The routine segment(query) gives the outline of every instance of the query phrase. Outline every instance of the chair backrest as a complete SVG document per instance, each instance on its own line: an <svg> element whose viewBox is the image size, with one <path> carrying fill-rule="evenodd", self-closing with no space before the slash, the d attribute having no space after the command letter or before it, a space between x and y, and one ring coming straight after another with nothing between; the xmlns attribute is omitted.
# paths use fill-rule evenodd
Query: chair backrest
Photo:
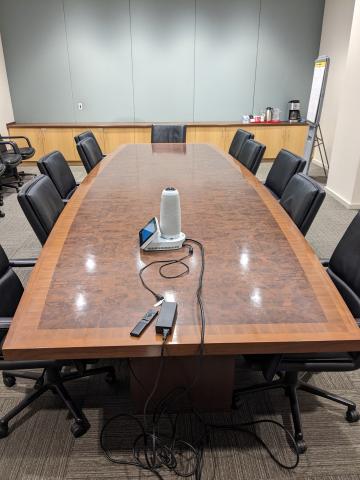
<svg viewBox="0 0 360 480"><path fill-rule="evenodd" d="M13 317L14 315L23 293L23 287L18 277L9 264L9 260L1 245L0 247L0 317Z"/></svg>
<svg viewBox="0 0 360 480"><path fill-rule="evenodd" d="M101 152L101 148L93 132L89 130L84 132L83 132L74 137L76 144L83 140L87 138L93 138Z"/></svg>
<svg viewBox="0 0 360 480"><path fill-rule="evenodd" d="M101 150L96 141L93 138L89 137L80 141L77 145L77 150L87 173L88 173L102 160L103 156Z"/></svg>
<svg viewBox="0 0 360 480"><path fill-rule="evenodd" d="M186 143L186 125L165 125L153 124L151 130L151 143Z"/></svg>
<svg viewBox="0 0 360 480"><path fill-rule="evenodd" d="M238 155L235 158L249 170L255 175L259 167L265 151L266 147L262 144L252 139L247 139L243 144Z"/></svg>
<svg viewBox="0 0 360 480"><path fill-rule="evenodd" d="M43 156L37 163L39 169L41 173L48 176L54 184L62 199L66 199L69 198L76 188L76 181L67 162L61 152L57 151L53 151L47 155Z"/></svg>
<svg viewBox="0 0 360 480"><path fill-rule="evenodd" d="M44 175L39 175L23 186L18 194L18 201L28 220L38 238L42 245L45 243L52 229L64 207L64 204L58 192L49 177Z"/></svg>
<svg viewBox="0 0 360 480"><path fill-rule="evenodd" d="M325 191L319 184L309 177L302 173L298 173L291 178L284 191L280 200L280 204L289 215L305 237L325 197Z"/></svg>
<svg viewBox="0 0 360 480"><path fill-rule="evenodd" d="M303 171L306 163L304 159L294 154L287 150L282 149L278 154L269 172L264 184L278 199L281 197L289 181L295 174Z"/></svg>
<svg viewBox="0 0 360 480"><path fill-rule="evenodd" d="M327 271L344 299L348 307L355 318L360 318L360 213L359 211L345 232L334 251L330 259Z"/></svg>
<svg viewBox="0 0 360 480"><path fill-rule="evenodd" d="M235 134L231 143L229 150L229 154L236 158L237 158L242 147L245 141L249 139L253 139L255 135L251 133L242 129L238 129Z"/></svg>

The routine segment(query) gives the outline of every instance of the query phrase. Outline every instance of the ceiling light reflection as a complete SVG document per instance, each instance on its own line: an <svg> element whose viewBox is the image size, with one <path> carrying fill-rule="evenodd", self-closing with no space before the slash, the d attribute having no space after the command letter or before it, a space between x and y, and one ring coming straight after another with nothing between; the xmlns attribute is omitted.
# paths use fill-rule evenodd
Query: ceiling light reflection
<svg viewBox="0 0 360 480"><path fill-rule="evenodd" d="M88 257L86 261L86 268L87 272L91 273L95 271L96 269L96 264L95 260L91 257Z"/></svg>
<svg viewBox="0 0 360 480"><path fill-rule="evenodd" d="M262 297L261 292L259 288L254 288L250 296L250 298L252 302L255 306L261 306L262 304Z"/></svg>
<svg viewBox="0 0 360 480"><path fill-rule="evenodd" d="M243 252L245 253L241 253L240 258L240 263L244 270L246 270L248 269L249 261L249 257L248 253Z"/></svg>
<svg viewBox="0 0 360 480"><path fill-rule="evenodd" d="M80 293L76 296L76 300L75 301L77 309L80 311L84 310L87 304L85 296L81 293Z"/></svg>

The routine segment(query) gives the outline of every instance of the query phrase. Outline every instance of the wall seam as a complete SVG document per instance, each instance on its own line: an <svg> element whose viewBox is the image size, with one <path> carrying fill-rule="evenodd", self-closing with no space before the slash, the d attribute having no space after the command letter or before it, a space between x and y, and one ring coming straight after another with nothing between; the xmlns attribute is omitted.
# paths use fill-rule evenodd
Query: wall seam
<svg viewBox="0 0 360 480"><path fill-rule="evenodd" d="M195 122L195 102L196 82L196 45L197 25L197 0L194 0L194 42L193 63L193 122Z"/></svg>
<svg viewBox="0 0 360 480"><path fill-rule="evenodd" d="M70 57L69 48L68 35L66 23L65 4L65 0L62 0L63 13L64 23L65 36L66 46L68 61L69 77L70 81L70 85L72 102L72 109L74 122L77 123L77 116L75 108L75 101L73 87L72 72L71 74Z"/></svg>
<svg viewBox="0 0 360 480"><path fill-rule="evenodd" d="M258 64L259 44L260 32L261 16L262 4L262 0L260 0L259 4L258 25L257 43L256 52L255 66L254 75L254 85L253 89L252 106L252 114L254 114L255 96L256 91L257 71Z"/></svg>
<svg viewBox="0 0 360 480"><path fill-rule="evenodd" d="M130 36L130 43L131 63L131 69L132 89L132 93L133 113L133 122L135 123L136 114L135 113L135 94L134 73L134 68L133 47L133 38L132 29L131 8L131 0L129 0L128 4L129 6L129 16ZM135 142L135 137L134 140Z"/></svg>

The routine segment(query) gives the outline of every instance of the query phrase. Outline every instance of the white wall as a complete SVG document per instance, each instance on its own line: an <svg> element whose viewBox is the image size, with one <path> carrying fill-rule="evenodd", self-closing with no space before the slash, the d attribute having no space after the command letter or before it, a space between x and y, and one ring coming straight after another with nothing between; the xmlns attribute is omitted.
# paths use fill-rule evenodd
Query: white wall
<svg viewBox="0 0 360 480"><path fill-rule="evenodd" d="M328 154L331 162L331 156L339 103L339 98L343 83L344 73L346 65L353 14L355 0L326 0L323 21L320 49L320 55L328 55L330 58L330 66L328 79L321 120L321 126Z"/></svg>
<svg viewBox="0 0 360 480"><path fill-rule="evenodd" d="M360 111L360 99L359 95L360 75L360 0L356 0L352 21L348 51L338 99L337 118L336 117L333 145L327 190L350 208L360 208L360 160L359 137L360 131L358 118L353 114Z"/></svg>
<svg viewBox="0 0 360 480"><path fill-rule="evenodd" d="M287 102L298 97L305 112L311 87L314 57L318 54L325 0L187 0L0 0L0 27L15 118L18 123L64 122L195 121L238 121L243 114L258 113L269 105L276 106L282 110L283 117L287 117ZM84 107L78 111L78 102Z"/></svg>
<svg viewBox="0 0 360 480"><path fill-rule="evenodd" d="M7 75L6 71L1 38L0 34L0 131L3 135L7 134L6 124L14 120L11 99L10 95Z"/></svg>

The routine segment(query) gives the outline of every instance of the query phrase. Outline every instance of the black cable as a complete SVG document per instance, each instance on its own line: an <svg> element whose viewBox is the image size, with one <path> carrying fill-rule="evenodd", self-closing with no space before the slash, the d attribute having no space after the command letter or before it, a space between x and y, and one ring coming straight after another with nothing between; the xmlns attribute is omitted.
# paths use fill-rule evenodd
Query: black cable
<svg viewBox="0 0 360 480"><path fill-rule="evenodd" d="M226 425L216 424L204 424L212 430L227 430L239 432L247 434L253 437L264 448L275 463L281 467L285 469L290 470L295 469L299 463L300 457L297 445L294 437L288 429L282 424L274 420L268 419L262 419L258 420L237 424ZM272 424L280 428L290 440L295 453L296 459L294 463L290 465L285 464L280 461L272 452L270 448L258 434L248 429L247 427L255 426L260 424Z"/></svg>
<svg viewBox="0 0 360 480"><path fill-rule="evenodd" d="M199 439L188 442L177 437L179 414L175 415L175 421L167 410L181 397L190 397L190 391L198 380L201 370L205 347L205 333L206 319L202 294L205 265L205 251L202 243L188 237L185 242L191 242L199 247L201 255L201 265L196 293L200 317L200 326L199 361L197 371L191 383L186 387L177 387L170 391L155 405L152 417L152 428L148 430L147 413L149 403L157 391L164 365L164 350L169 331L164 330L159 367L152 391L148 392L138 378L129 363L131 373L147 395L144 407L142 423L135 415L125 414L119 414L109 419L103 426L100 437L100 445L106 456L111 462L126 465L131 465L153 472L159 479L163 478L158 470L163 467L171 471L176 475L183 478L194 476L196 480L201 480L205 447L211 445L211 433L216 430L229 430L250 435L264 448L273 460L281 467L288 470L295 469L299 462L299 452L293 435L281 424L273 420L260 420L238 424L224 425L213 424L205 422L199 413L192 409L202 428L202 433ZM109 425L115 420L122 417L126 417L135 421L141 432L133 442L133 460L118 460L113 458L105 446L105 433ZM282 463L273 453L268 445L263 441L259 435L247 428L263 423L268 423L278 426L290 440L296 453L296 461L290 465ZM151 262L143 267L139 272L139 276L144 288L154 295L157 301L164 300L163 296L151 289L144 281L142 275L145 270L155 264L160 265L158 272L162 278L173 279L189 274L190 268L184 261L193 254L193 247L188 243L183 243L188 249L188 254L178 259L159 260ZM195 465L186 472L180 470L179 460L183 460L183 456L177 451L181 448L186 448L191 454L191 460ZM159 422L166 415L171 427L171 436L159 433ZM166 274L163 270L178 263L184 267L183 271L175 275ZM142 452L145 461L140 458ZM214 461L214 470L217 465ZM144 443L142 448L140 442Z"/></svg>
<svg viewBox="0 0 360 480"><path fill-rule="evenodd" d="M144 288L150 292L155 297L156 301L164 300L164 297L151 289L146 283L143 278L143 274L145 270L154 265L158 264L162 264L159 269L159 273L161 277L168 279L173 279L182 277L189 273L190 269L188 265L184 262L187 258L191 257L193 253L193 249L191 245L184 243L183 245L188 248L188 254L178 259L174 259L160 260L153 261L143 267L139 271L139 276L142 284ZM174 275L168 275L164 274L163 269L176 264L180 264L184 266L184 270L178 274Z"/></svg>

